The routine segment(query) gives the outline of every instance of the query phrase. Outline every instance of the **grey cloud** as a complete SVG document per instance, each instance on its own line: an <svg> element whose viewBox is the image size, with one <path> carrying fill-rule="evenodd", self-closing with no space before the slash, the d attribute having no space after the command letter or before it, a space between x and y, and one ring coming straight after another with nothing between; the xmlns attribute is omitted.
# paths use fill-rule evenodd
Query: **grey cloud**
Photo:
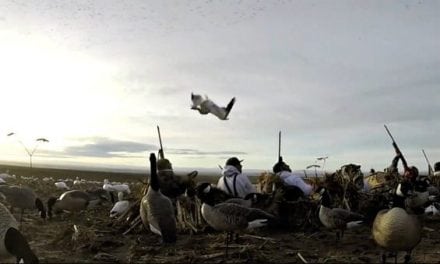
<svg viewBox="0 0 440 264"><path fill-rule="evenodd" d="M60 158L67 158L72 156L93 157L130 157L128 158L137 157L144 157L146 152L155 152L160 148L153 144L148 144L131 141L116 140L107 138L98 137L96 138L83 139L83 141L91 141L91 143L66 147L63 151L51 151L41 150L39 154L40 155L48 156L55 155ZM195 149L191 149L185 148L181 149L173 148L170 149L166 148L165 153L170 154L192 156L241 155L246 155L246 152L236 151L202 151Z"/></svg>
<svg viewBox="0 0 440 264"><path fill-rule="evenodd" d="M167 152L172 154L185 155L231 155L244 155L248 154L246 152L236 151L202 151L194 149L166 149Z"/></svg>
<svg viewBox="0 0 440 264"><path fill-rule="evenodd" d="M75 156L102 157L129 157L136 156L141 153L147 151L155 151L159 148L156 145L150 144L141 143L130 141L115 140L106 138L94 138L92 143L88 143L83 145L77 146L70 146L64 149L64 153L68 155Z"/></svg>

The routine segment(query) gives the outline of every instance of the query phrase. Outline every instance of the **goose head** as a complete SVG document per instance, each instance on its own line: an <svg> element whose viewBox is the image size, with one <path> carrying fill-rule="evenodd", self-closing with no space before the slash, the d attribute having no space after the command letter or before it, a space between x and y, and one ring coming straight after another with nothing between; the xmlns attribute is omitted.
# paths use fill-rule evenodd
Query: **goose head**
<svg viewBox="0 0 440 264"><path fill-rule="evenodd" d="M42 219L46 219L46 210L42 201L40 200L42 199L36 198L35 203L35 207L38 209L40 216Z"/></svg>
<svg viewBox="0 0 440 264"><path fill-rule="evenodd" d="M5 249L11 254L17 257L17 263L27 263L38 264L39 262L37 257L31 249L26 239L17 229L13 228L9 228L6 232L4 239Z"/></svg>
<svg viewBox="0 0 440 264"><path fill-rule="evenodd" d="M322 206L330 208L331 206L331 198L330 194L326 188L324 187L319 187L316 191L319 195L319 201Z"/></svg>
<svg viewBox="0 0 440 264"><path fill-rule="evenodd" d="M191 93L191 100L193 104L192 103L192 107L193 109L200 105L203 101L203 97L200 95Z"/></svg>
<svg viewBox="0 0 440 264"><path fill-rule="evenodd" d="M49 218L52 218L53 214L52 215L52 211L53 209L56 214L57 210L57 206L56 206L58 199L55 197L50 197L47 202L47 206L48 210L47 213Z"/></svg>
<svg viewBox="0 0 440 264"><path fill-rule="evenodd" d="M215 194L212 193L212 187L210 183L204 182L206 183L202 183L197 187L196 188L196 194L197 196L202 202L212 206L215 204Z"/></svg>

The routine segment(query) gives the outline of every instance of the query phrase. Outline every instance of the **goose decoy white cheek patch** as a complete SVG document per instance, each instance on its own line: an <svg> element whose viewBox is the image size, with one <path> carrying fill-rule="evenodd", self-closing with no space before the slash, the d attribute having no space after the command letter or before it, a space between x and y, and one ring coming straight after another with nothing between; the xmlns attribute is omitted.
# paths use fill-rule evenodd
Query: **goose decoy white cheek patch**
<svg viewBox="0 0 440 264"><path fill-rule="evenodd" d="M401 189L401 184L398 184L397 188L396 189L396 195L402 197L404 197L404 195Z"/></svg>
<svg viewBox="0 0 440 264"><path fill-rule="evenodd" d="M210 185L206 185L208 186L204 188L203 191L205 193L209 193L211 189L211 186Z"/></svg>

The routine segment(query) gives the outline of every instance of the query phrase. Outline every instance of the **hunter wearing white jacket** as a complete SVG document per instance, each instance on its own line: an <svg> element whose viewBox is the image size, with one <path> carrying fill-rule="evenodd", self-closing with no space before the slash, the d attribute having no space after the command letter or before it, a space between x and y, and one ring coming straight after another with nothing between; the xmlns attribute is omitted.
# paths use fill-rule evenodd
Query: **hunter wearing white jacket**
<svg viewBox="0 0 440 264"><path fill-rule="evenodd" d="M256 192L256 190L246 175L242 174L241 170L242 168L241 163L242 162L235 157L231 157L233 158L228 159L224 168L222 172L223 176L218 180L217 187L227 193L232 195L236 197L244 198L247 194Z"/></svg>
<svg viewBox="0 0 440 264"><path fill-rule="evenodd" d="M314 189L313 186L305 182L302 177L293 173L292 172L289 165L283 162L281 156L280 159L273 167L273 172L280 177L283 181L285 185L294 186L295 186L301 189L305 196L309 196L313 193Z"/></svg>

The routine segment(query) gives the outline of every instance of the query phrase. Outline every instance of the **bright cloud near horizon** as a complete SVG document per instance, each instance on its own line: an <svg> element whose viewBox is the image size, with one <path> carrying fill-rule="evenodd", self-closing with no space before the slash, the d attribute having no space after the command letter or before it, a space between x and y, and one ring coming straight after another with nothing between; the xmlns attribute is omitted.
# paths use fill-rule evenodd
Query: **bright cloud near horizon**
<svg viewBox="0 0 440 264"><path fill-rule="evenodd" d="M440 38L440 2L436 1L215 1L115 1L111 0L51 1L4 0L0 5L5 12L0 16L0 61L2 101L0 105L0 161L29 162L23 145L31 150L42 136L51 142L40 143L33 157L34 164L79 164L99 166L147 167L148 152L157 152L159 145L156 126L160 126L165 153L175 167L218 168L228 157L235 156L245 160L244 169L271 169L278 157L278 131L282 131L281 156L295 169L302 169L314 163L324 165L315 158L327 155L326 169L336 169L347 163L360 164L365 171L371 168L381 170L389 164L395 153L383 125L387 124L408 161L423 170L427 168L422 149L426 152L432 163L440 160L439 128ZM191 110L190 92L206 95L220 105L226 105L233 96L237 99L227 122Z"/></svg>

